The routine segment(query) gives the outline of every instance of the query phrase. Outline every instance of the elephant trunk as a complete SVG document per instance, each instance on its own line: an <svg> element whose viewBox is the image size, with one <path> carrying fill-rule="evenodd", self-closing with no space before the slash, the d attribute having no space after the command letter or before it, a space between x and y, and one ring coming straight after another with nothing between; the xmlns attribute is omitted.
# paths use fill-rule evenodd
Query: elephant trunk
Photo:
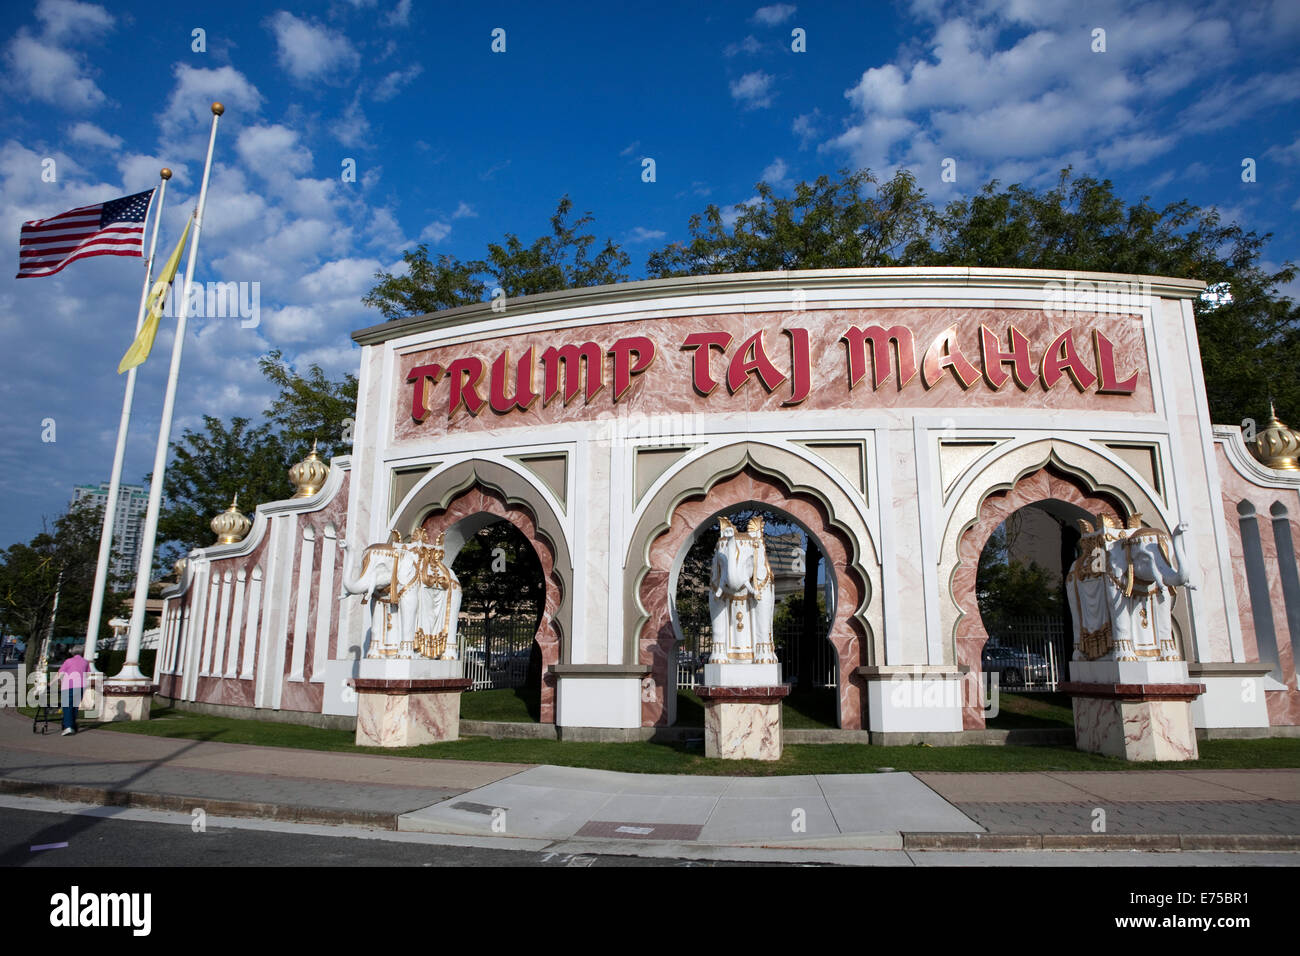
<svg viewBox="0 0 1300 956"><path fill-rule="evenodd" d="M1176 566L1171 583L1177 586L1184 586L1188 584L1190 579L1190 566L1186 551L1185 534L1186 526L1180 525L1175 531L1172 537L1173 547Z"/></svg>

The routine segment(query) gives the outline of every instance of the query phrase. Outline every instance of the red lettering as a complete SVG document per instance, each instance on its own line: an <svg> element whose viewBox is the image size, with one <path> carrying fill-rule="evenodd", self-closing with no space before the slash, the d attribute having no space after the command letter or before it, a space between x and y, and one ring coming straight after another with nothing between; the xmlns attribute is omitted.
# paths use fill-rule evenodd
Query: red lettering
<svg viewBox="0 0 1300 956"><path fill-rule="evenodd" d="M513 397L506 396L506 383L507 369L510 359L510 351L507 347L493 363L490 376L490 405L493 411L503 415L515 409L527 410L539 396L533 389L534 374L533 361L534 350L530 347L520 358L516 366L515 393Z"/></svg>
<svg viewBox="0 0 1300 956"><path fill-rule="evenodd" d="M1009 333L1011 352L1002 352L997 335L981 324L981 357L984 368L984 375L990 386L996 390L1000 389L1012 375L1019 389L1027 390L1036 380L1030 355L1028 338L1013 326ZM1000 366L1005 363L1013 364L1011 376Z"/></svg>
<svg viewBox="0 0 1300 956"><path fill-rule="evenodd" d="M980 374L963 355L956 342L956 326L954 325L938 335L927 350L923 362L922 378L927 391L937 383L945 368L950 370L963 389L967 389L979 379Z"/></svg>
<svg viewBox="0 0 1300 956"><path fill-rule="evenodd" d="M763 343L763 333L761 329L743 343L729 365L727 377L728 390L733 394L747 382L751 374L757 372L760 380L768 392L774 391L787 378L774 365L766 353Z"/></svg>
<svg viewBox="0 0 1300 956"><path fill-rule="evenodd" d="M810 391L811 384L810 380L811 374L809 340L809 333L807 329L795 328L782 330L791 338L791 369L792 397L781 404L788 406L800 404L806 399Z"/></svg>
<svg viewBox="0 0 1300 956"><path fill-rule="evenodd" d="M1041 377L1046 388L1052 389L1065 371L1069 373L1079 391L1085 391L1096 382L1096 378L1087 367L1078 354L1074 344L1072 329L1068 329L1056 337L1044 353L1041 370Z"/></svg>
<svg viewBox="0 0 1300 956"><path fill-rule="evenodd" d="M444 370L440 364L418 365L412 369L406 381L413 384L411 412L412 418L418 423L424 422L431 410L429 402L431 388L437 384Z"/></svg>
<svg viewBox="0 0 1300 956"><path fill-rule="evenodd" d="M1115 367L1114 346L1106 336L1099 331L1093 330L1094 349L1097 357L1099 378L1098 394L1131 394L1135 392L1139 373L1135 370L1130 377L1122 382L1117 380Z"/></svg>
<svg viewBox="0 0 1300 956"><path fill-rule="evenodd" d="M447 371L450 382L449 417L463 404L471 415L477 415L485 403L476 390L484 374L484 363L476 357L454 359Z"/></svg>
<svg viewBox="0 0 1300 956"><path fill-rule="evenodd" d="M632 376L641 374L650 366L656 355L655 345L651 339L641 336L618 339L608 352L613 358L614 393L613 400L616 404L631 387ZM635 365L629 362L631 354L636 356Z"/></svg>
<svg viewBox="0 0 1300 956"><path fill-rule="evenodd" d="M889 344L894 344L895 363L898 368L900 390L914 378L917 370L913 335L907 327L897 325L886 330L878 325L866 328L850 327L841 339L847 346L849 365L850 389L859 384L866 373L866 344L870 342L873 368L873 390L877 389L888 380L892 372L889 357Z"/></svg>
<svg viewBox="0 0 1300 956"><path fill-rule="evenodd" d="M688 334L680 348L694 350L692 373L693 385L697 392L706 397L720 384L711 375L710 365L711 349L717 349L724 353L731 343L731 335L724 332L704 332Z"/></svg>
<svg viewBox="0 0 1300 956"><path fill-rule="evenodd" d="M563 402L566 406L577 394L581 386L580 382L581 366L585 366L585 386L584 403L588 402L604 387L603 374L603 352L595 342L586 342L580 346L570 345L547 348L541 357L545 368L544 407L559 395L561 366L564 372L564 395Z"/></svg>

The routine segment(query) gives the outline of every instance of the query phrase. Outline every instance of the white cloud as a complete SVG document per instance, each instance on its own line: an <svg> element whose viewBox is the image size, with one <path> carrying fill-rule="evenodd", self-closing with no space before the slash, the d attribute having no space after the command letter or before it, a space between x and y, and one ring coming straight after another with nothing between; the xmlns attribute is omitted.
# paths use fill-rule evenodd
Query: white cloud
<svg viewBox="0 0 1300 956"><path fill-rule="evenodd" d="M634 244L662 239L666 236L666 232L662 230L655 230L637 226L628 233L626 242L630 244Z"/></svg>
<svg viewBox="0 0 1300 956"><path fill-rule="evenodd" d="M200 137L206 142L211 116L210 107L212 102L220 100L227 108L227 112L238 115L241 121L259 113L263 97L256 87L241 73L229 65L211 69L193 67L181 61L174 66L176 83L160 121L164 139L172 140L179 136Z"/></svg>
<svg viewBox="0 0 1300 956"><path fill-rule="evenodd" d="M75 111L85 111L104 103L108 98L86 73L78 59L66 50L40 41L25 32L20 31L10 44L4 56L9 70L9 80L23 94L34 99Z"/></svg>
<svg viewBox="0 0 1300 956"><path fill-rule="evenodd" d="M345 36L321 24L299 18L281 9L269 19L268 24L276 38L278 63L294 79L301 83L322 81L340 85L360 64L360 56Z"/></svg>
<svg viewBox="0 0 1300 956"><path fill-rule="evenodd" d="M730 91L733 98L744 105L746 109L764 108L770 105L771 101L770 90L774 77L762 71L755 71L746 74L739 79L730 83Z"/></svg>
<svg viewBox="0 0 1300 956"><path fill-rule="evenodd" d="M760 41L752 35L747 35L743 40L738 43L728 44L724 49L724 55L727 57L733 57L741 53L753 55L758 53L762 48Z"/></svg>
<svg viewBox="0 0 1300 956"><path fill-rule="evenodd" d="M373 99L381 102L390 100L396 96L404 86L420 75L423 71L423 67L417 63L405 69L391 72L384 77L379 83L372 94Z"/></svg>
<svg viewBox="0 0 1300 956"><path fill-rule="evenodd" d="M452 219L463 218L476 218L478 214L472 206L461 200L451 217Z"/></svg>
<svg viewBox="0 0 1300 956"><path fill-rule="evenodd" d="M371 134L371 126L360 105L360 91L353 97L343 115L330 124L330 131L341 144L350 148L362 146L369 141Z"/></svg>
<svg viewBox="0 0 1300 956"><path fill-rule="evenodd" d="M768 26L775 26L790 18L797 10L796 6L788 4L775 4L761 7L756 10L752 18L756 22Z"/></svg>
<svg viewBox="0 0 1300 956"><path fill-rule="evenodd" d="M115 23L113 16L101 6L72 0L41 0L34 13L43 26L43 35L51 40L95 38L112 29Z"/></svg>
<svg viewBox="0 0 1300 956"><path fill-rule="evenodd" d="M240 131L236 144L236 151L246 165L266 178L280 178L285 174L300 174L308 171L312 164L312 153L299 143L299 133L279 124L266 126L249 126Z"/></svg>
<svg viewBox="0 0 1300 956"><path fill-rule="evenodd" d="M640 141L638 140L633 142L619 152L619 156L630 156L640 147Z"/></svg>
<svg viewBox="0 0 1300 956"><path fill-rule="evenodd" d="M762 172L760 176L760 181L781 189L787 188L792 183L787 177L788 167L785 161L777 156Z"/></svg>
<svg viewBox="0 0 1300 956"><path fill-rule="evenodd" d="M451 230L451 224L441 221L435 221L428 224L419 235L420 242L430 242L436 244L440 242L450 234Z"/></svg>
<svg viewBox="0 0 1300 956"><path fill-rule="evenodd" d="M72 126L67 132L68 138L73 142L102 148L108 150L116 150L121 147L123 140L119 137L108 133L90 122L82 121Z"/></svg>
<svg viewBox="0 0 1300 956"><path fill-rule="evenodd" d="M409 20L411 9L411 0L399 0L396 6L386 15L386 22L388 26L408 26Z"/></svg>

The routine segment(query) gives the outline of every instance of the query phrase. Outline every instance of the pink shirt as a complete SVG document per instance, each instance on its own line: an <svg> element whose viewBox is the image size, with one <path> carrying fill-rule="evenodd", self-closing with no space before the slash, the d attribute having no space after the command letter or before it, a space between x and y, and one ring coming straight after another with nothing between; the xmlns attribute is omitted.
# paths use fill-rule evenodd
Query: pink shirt
<svg viewBox="0 0 1300 956"><path fill-rule="evenodd" d="M67 688L84 688L84 675L89 669L89 662L82 656L78 654L71 657L62 664L59 670L61 678L61 686Z"/></svg>

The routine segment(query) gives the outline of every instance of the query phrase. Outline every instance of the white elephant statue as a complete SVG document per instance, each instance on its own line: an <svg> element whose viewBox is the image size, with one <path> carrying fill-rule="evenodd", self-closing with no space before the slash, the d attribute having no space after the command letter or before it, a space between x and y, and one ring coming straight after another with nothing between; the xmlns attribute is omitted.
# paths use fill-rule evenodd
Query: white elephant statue
<svg viewBox="0 0 1300 956"><path fill-rule="evenodd" d="M346 563L343 570L341 601L350 595L362 594L372 604L372 635L367 658L409 658L413 656L416 632L419 626L419 607L421 596L419 565L416 553L402 545L400 534L394 530L387 543L371 545L363 550L359 574L350 577ZM352 548L345 540L342 545L345 553Z"/></svg>
<svg viewBox="0 0 1300 956"><path fill-rule="evenodd" d="M1179 524L1172 536L1159 529L1142 526L1141 515L1135 515L1123 529L1111 517L1102 515L1095 528L1091 522L1079 520L1081 552L1066 576L1066 590L1074 627L1074 660L1149 660L1176 661L1181 659L1174 638L1171 610L1176 587L1190 587L1184 537L1189 525Z"/></svg>
<svg viewBox="0 0 1300 956"><path fill-rule="evenodd" d="M711 663L749 663L754 659L754 632L753 609L755 602L754 576L755 558L752 541L740 539L730 521L724 517L720 519L720 538L712 560L709 595L709 602L712 625L712 644L709 659Z"/></svg>

